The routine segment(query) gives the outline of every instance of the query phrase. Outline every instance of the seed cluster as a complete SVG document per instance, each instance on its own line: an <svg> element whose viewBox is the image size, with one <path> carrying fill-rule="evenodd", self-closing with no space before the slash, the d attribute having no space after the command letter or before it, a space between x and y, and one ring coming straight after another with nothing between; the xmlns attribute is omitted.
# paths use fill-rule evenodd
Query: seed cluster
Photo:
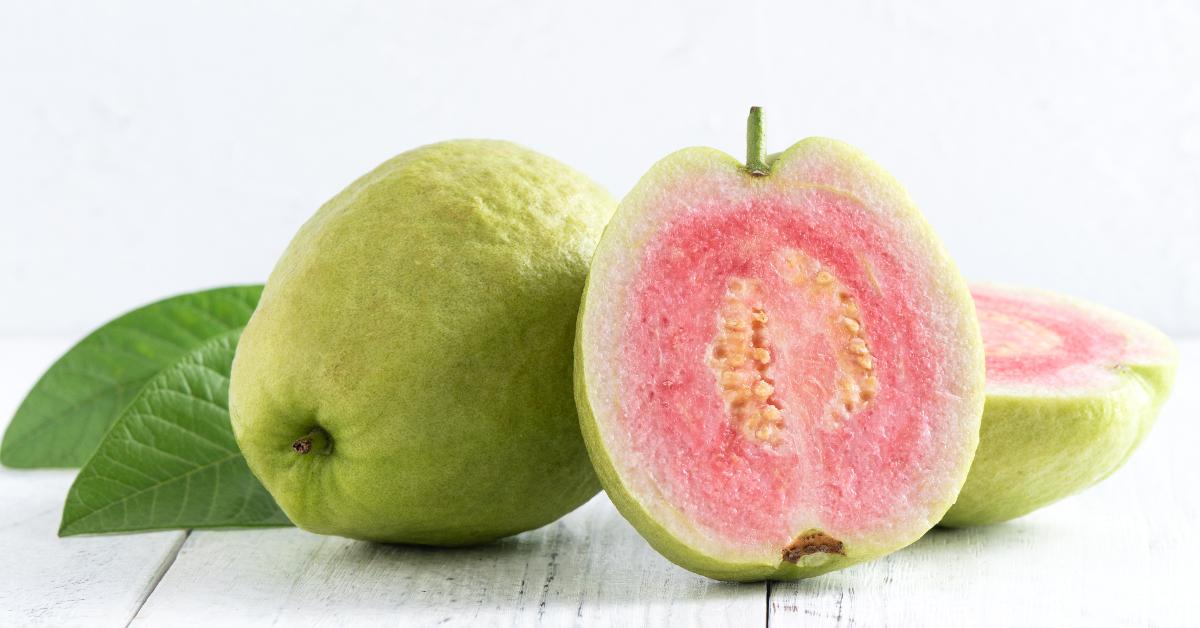
<svg viewBox="0 0 1200 628"><path fill-rule="evenodd" d="M717 377L724 400L736 427L748 438L771 444L777 443L784 422L781 408L774 396L774 383L767 372L771 357L768 341L768 316L763 306L761 284L756 281L734 279L729 282L720 314L719 331L713 344L709 365Z"/></svg>
<svg viewBox="0 0 1200 628"><path fill-rule="evenodd" d="M851 292L841 284L830 270L821 267L820 263L799 251L790 250L783 252L780 270L794 286L810 291L810 298L816 303L826 302L832 314L830 334L840 349L836 354L838 373L832 411L833 418L843 420L866 407L878 392L878 380L875 374L875 360L868 344L857 301Z"/></svg>
<svg viewBox="0 0 1200 628"><path fill-rule="evenodd" d="M844 330L844 351L839 354L840 374L838 384L839 395L844 411L849 414L860 410L875 397L878 389L878 381L874 373L874 360L864 335L864 329L858 318L857 304L853 297L843 292L838 294L841 310L840 322Z"/></svg>
<svg viewBox="0 0 1200 628"><path fill-rule="evenodd" d="M718 319L718 331L712 345L708 364L715 376L733 424L748 439L771 445L779 444L785 426L783 406L775 394L775 384L770 371L772 361L769 318L764 305L762 281L734 277L728 282ZM777 259L776 269L795 289L804 291L806 300L818 311L828 312L830 317L824 334L836 348L834 380L817 386L829 401L819 420L823 427L834 428L868 406L878 393L879 383L876 374L876 361L871 351L857 300L851 291L840 282L832 271L798 250L786 250Z"/></svg>

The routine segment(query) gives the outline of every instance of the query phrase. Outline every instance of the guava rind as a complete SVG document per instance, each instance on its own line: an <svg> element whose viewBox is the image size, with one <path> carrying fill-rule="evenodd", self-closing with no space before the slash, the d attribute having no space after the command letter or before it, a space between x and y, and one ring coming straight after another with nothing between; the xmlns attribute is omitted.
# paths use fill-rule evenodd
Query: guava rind
<svg viewBox="0 0 1200 628"><path fill-rule="evenodd" d="M980 442L972 468L955 504L939 524L948 527L966 527L993 524L1015 519L1081 491L1105 479L1126 462L1150 430L1173 384L1179 354L1164 334L1140 321L1092 303L1045 291L980 284L986 289L1003 291L1008 297L1027 297L1060 302L1063 307L1090 313L1128 336L1136 333L1162 350L1157 359L1111 366L1116 379L1088 389L1050 390L1042 386L1021 390L989 383L981 425Z"/></svg>
<svg viewBox="0 0 1200 628"><path fill-rule="evenodd" d="M770 176L752 177L736 159L720 151L702 147L683 149L657 162L622 201L599 243L580 309L575 348L575 396L583 432L596 473L616 508L654 548L673 563L704 576L726 581L792 580L815 576L878 557L914 542L920 533L901 538L882 538L876 543L865 541L845 547L844 554L830 554L819 564L792 563L782 560L766 562L730 561L692 547L655 518L621 476L605 444L589 392L589 342L586 323L590 295L605 288L592 283L604 266L610 250L642 248L646 241L632 239L621 232L624 221L632 220L639 208L652 204L665 187L659 184L678 175L735 170L742 173L745 185L771 185L773 175L793 169L815 175L808 185L828 188L860 198L868 205L891 213L899 224L910 230L906 235L922 243L929 258L936 261L936 274L941 289L961 310L961 350L974 365L974 376L964 398L972 408L961 417L970 440L963 449L973 453L978 441L978 423L983 402L983 352L973 304L963 278L901 185L888 173L852 146L825 138L809 138L769 157ZM971 454L956 459L956 481L942 501L931 508L931 515L921 533L934 525L953 502L971 464Z"/></svg>
<svg viewBox="0 0 1200 628"><path fill-rule="evenodd" d="M326 203L300 230L274 270L237 349L231 384L231 415L234 432L250 466L295 524L309 531L377 541L438 545L476 544L538 527L572 510L600 490L580 436L571 390L573 325L591 253L616 201L587 177L557 161L508 142L464 139L421 147L387 161ZM326 431L333 442L328 452L295 453L290 446L316 428Z"/></svg>

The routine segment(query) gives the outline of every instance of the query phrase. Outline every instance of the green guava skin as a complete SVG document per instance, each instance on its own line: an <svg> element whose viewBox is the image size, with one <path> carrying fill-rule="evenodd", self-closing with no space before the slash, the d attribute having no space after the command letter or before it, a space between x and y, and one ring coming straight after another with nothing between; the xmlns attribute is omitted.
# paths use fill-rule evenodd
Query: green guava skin
<svg viewBox="0 0 1200 628"><path fill-rule="evenodd" d="M1050 393L1021 395L988 387L981 427L980 442L968 478L958 498L939 525L947 527L967 527L994 524L1015 519L1097 484L1122 466L1148 434L1173 385L1178 358L1173 349L1162 362L1117 366L1118 382L1092 391L1058 395ZM1073 300L1077 306L1103 309L1095 305ZM1154 330L1167 346L1171 342Z"/></svg>
<svg viewBox="0 0 1200 628"><path fill-rule="evenodd" d="M240 342L233 365L230 396L233 431L250 467L295 524L309 531L372 541L448 546L483 543L551 523L599 491L581 436L572 395L572 352L575 318L591 254L616 202L585 175L553 159L509 142L464 139L429 145L399 155L352 183L305 223L278 262ZM319 427L331 442L300 455L291 446Z"/></svg>
<svg viewBox="0 0 1200 628"><path fill-rule="evenodd" d="M983 402L984 370L982 345L967 284L932 230L899 181L859 150L843 142L812 136L766 158L771 171L764 177L751 176L740 161L721 151L703 146L679 150L656 163L620 203L599 244L581 303L575 343L575 396L584 437L594 467L607 494L620 513L656 551L680 567L713 579L732 582L787 581L814 577L884 556L918 540L921 535L882 539L874 543L846 544L843 554L825 554L822 562L734 562L697 549L659 522L623 480L604 441L590 397L587 376L590 348L584 324L590 296L602 294L606 287L592 284L598 268L606 263L602 251L619 245L622 222L633 220L640 207L653 201L661 182L677 173L736 170L745 175L745 185L774 185L773 175L812 160L825 164L834 174L830 176L844 184L838 187L861 198L888 203L938 260L943 289L964 311L962 350L971 354L976 365L974 379L967 395L975 406L962 420L967 424L971 440L966 449L974 452ZM933 509L930 529L952 504L972 462L969 454L956 462L959 481Z"/></svg>

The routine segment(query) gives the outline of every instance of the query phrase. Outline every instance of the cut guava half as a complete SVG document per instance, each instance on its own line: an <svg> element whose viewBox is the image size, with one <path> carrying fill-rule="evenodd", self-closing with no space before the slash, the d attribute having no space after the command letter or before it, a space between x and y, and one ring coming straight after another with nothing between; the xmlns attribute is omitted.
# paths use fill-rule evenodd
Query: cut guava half
<svg viewBox="0 0 1200 628"><path fill-rule="evenodd" d="M1166 336L1148 324L1098 305L1042 290L975 283L972 289L984 341L986 361L986 399L979 449L964 488L941 524L958 527L996 523L1019 517L1097 483L1122 465L1148 433L1171 387L1178 358L1176 349Z"/></svg>
<svg viewBox="0 0 1200 628"><path fill-rule="evenodd" d="M686 148L656 163L622 202L598 244L579 317L575 356L576 400L589 453L602 483L617 508L660 553L689 570L721 580L795 579L823 573L886 554L913 542L941 519L963 484L976 446L983 399L983 351L968 287L901 185L859 151L834 139L810 138L764 160L758 110L751 113L747 166L713 148Z"/></svg>

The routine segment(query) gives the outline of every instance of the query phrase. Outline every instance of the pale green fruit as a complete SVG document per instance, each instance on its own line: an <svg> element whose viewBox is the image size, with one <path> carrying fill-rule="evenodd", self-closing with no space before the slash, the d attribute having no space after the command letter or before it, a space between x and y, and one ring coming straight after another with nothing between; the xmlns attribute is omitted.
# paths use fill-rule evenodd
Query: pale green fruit
<svg viewBox="0 0 1200 628"><path fill-rule="evenodd" d="M535 528L557 519L594 495L599 488L584 447L572 398L572 349L575 318L591 254L616 202L587 177L557 161L509 142L472 140L446 142L415 149L387 161L326 203L300 230L276 266L238 347L230 385L232 426L249 465L295 524L310 531L378 541L441 545L479 543Z"/></svg>
<svg viewBox="0 0 1200 628"><path fill-rule="evenodd" d="M1016 518L1087 488L1109 476L1126 461L1148 433L1172 386L1178 355L1169 339L1150 325L1100 306L1045 291L989 285L971 287L983 335L987 367L986 399L978 449L964 488L940 524L955 527L996 523Z"/></svg>

